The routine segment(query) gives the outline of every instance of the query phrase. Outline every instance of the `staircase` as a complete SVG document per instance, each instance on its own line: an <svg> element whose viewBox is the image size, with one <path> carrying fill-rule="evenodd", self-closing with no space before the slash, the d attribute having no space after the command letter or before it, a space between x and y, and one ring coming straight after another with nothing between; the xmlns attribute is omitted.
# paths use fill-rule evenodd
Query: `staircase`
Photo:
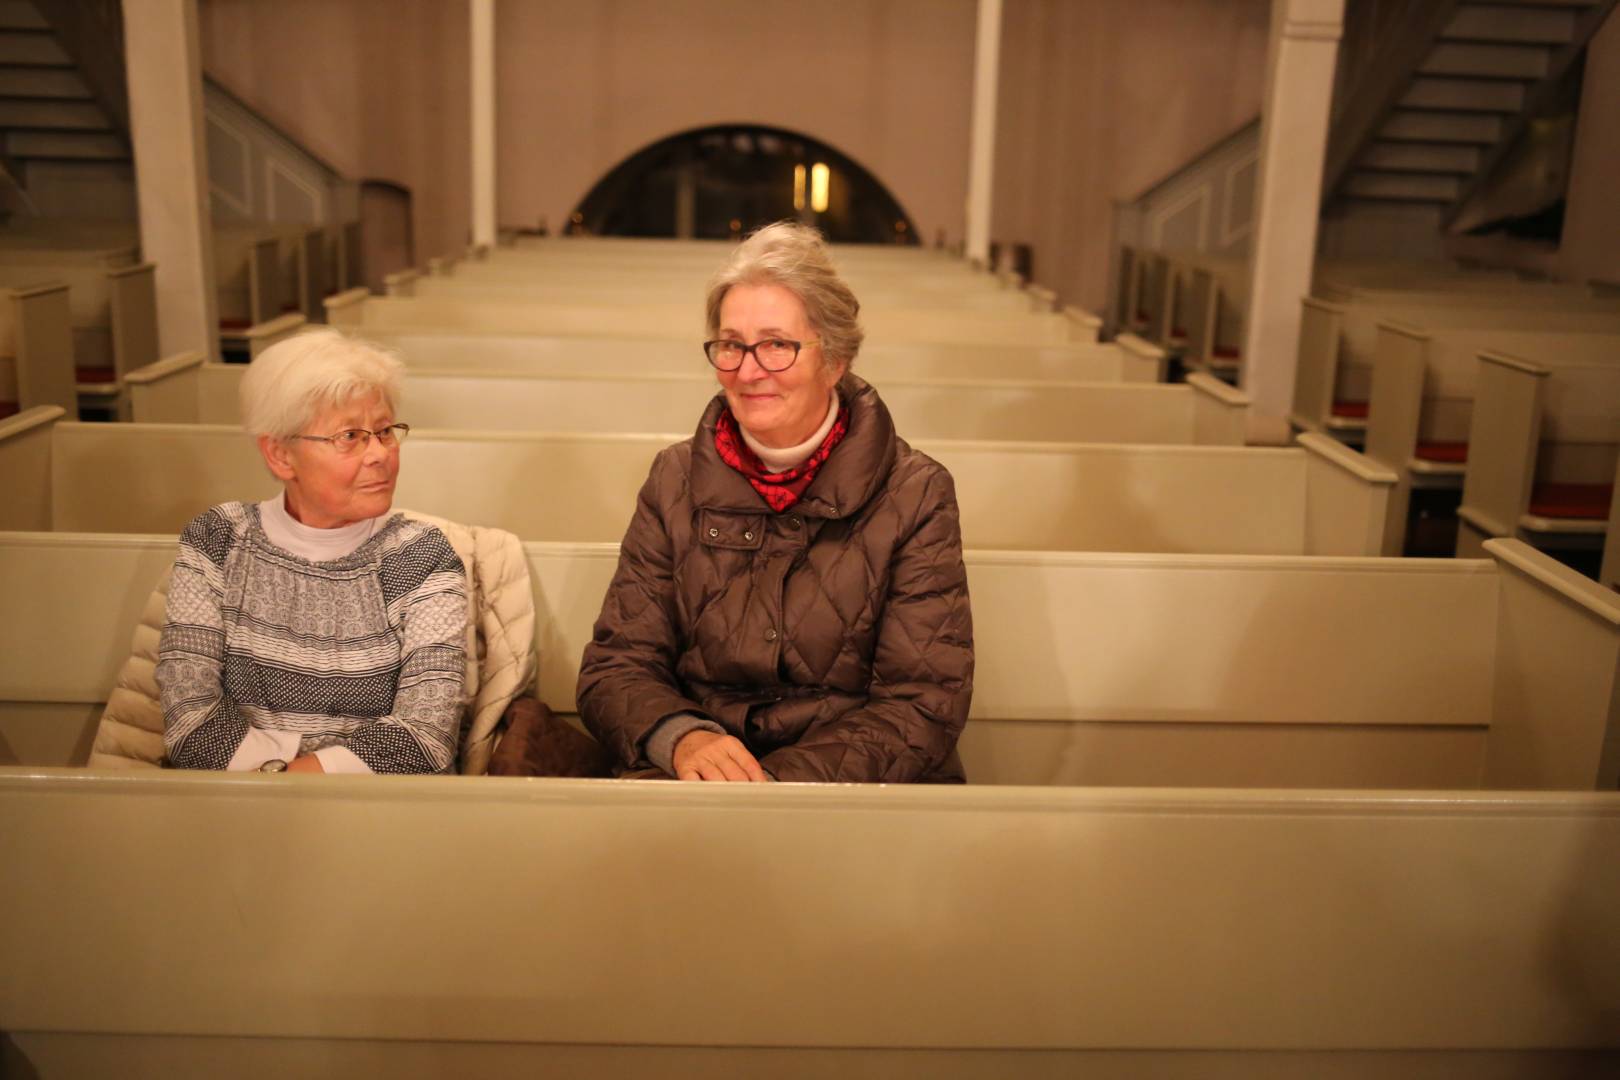
<svg viewBox="0 0 1620 1080"><path fill-rule="evenodd" d="M1532 119L1553 100L1564 77L1619 0L1515 0L1489 3L1464 0L1368 0L1351 11L1341 55L1341 82L1325 163L1324 202L1397 204L1436 210L1442 227L1451 224L1512 149Z"/></svg>
<svg viewBox="0 0 1620 1080"><path fill-rule="evenodd" d="M42 187L52 189L48 200L62 206L34 206L35 212L56 216L53 212L108 217L134 214L133 163L128 137L127 93L122 85L122 36L116 0L0 0L0 165L25 200L38 204ZM118 64L109 73L104 53L114 51Z"/></svg>

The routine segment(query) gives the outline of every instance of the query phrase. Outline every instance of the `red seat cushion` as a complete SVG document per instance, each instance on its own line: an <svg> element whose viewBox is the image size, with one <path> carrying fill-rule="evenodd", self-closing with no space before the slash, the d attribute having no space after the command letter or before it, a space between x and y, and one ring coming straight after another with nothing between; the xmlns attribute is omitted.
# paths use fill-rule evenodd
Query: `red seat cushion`
<svg viewBox="0 0 1620 1080"><path fill-rule="evenodd" d="M1149 320L1150 316L1148 311L1144 309L1137 309L1135 317L1136 321L1145 322Z"/></svg>
<svg viewBox="0 0 1620 1080"><path fill-rule="evenodd" d="M1348 419L1367 419L1370 404L1365 401L1357 401L1335 400L1331 407L1331 414L1336 417Z"/></svg>
<svg viewBox="0 0 1620 1080"><path fill-rule="evenodd" d="M252 324L249 319L235 318L223 318L219 320L220 329L225 330L241 330L249 328Z"/></svg>
<svg viewBox="0 0 1620 1080"><path fill-rule="evenodd" d="M7 418L20 412L20 407L18 402L10 401L0 401L0 419Z"/></svg>
<svg viewBox="0 0 1620 1080"><path fill-rule="evenodd" d="M1186 329L1181 327L1173 327L1171 331L1172 336L1181 337L1186 337L1187 333Z"/></svg>
<svg viewBox="0 0 1620 1080"><path fill-rule="evenodd" d="M1212 351L1212 354L1215 358L1237 360L1241 358L1241 349L1231 346L1215 346Z"/></svg>
<svg viewBox="0 0 1620 1080"><path fill-rule="evenodd" d="M1533 487L1529 509L1532 515L1555 518L1568 518L1588 520L1601 520L1607 517L1613 496L1613 484L1540 483Z"/></svg>
<svg viewBox="0 0 1620 1080"><path fill-rule="evenodd" d="M100 367L76 367L76 381L82 383L108 383L116 381L115 369L109 365Z"/></svg>
<svg viewBox="0 0 1620 1080"><path fill-rule="evenodd" d="M1421 460L1441 463L1462 464L1466 462L1468 446L1467 442L1418 442L1414 455Z"/></svg>
<svg viewBox="0 0 1620 1080"><path fill-rule="evenodd" d="M282 310L283 313L299 312L301 310L298 304L293 302L290 302L283 305Z"/></svg>

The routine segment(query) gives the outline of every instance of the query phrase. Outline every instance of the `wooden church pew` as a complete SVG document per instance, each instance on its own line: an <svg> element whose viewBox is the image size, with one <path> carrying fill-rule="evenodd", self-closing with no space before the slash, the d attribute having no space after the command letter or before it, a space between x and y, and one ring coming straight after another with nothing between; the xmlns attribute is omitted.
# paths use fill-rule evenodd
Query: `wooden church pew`
<svg viewBox="0 0 1620 1080"><path fill-rule="evenodd" d="M705 371L709 369L697 341L665 341L603 337L549 337L499 334L366 331L365 339L395 350L409 366L441 370L471 370L582 375L606 372L625 374ZM992 377L1005 379L1104 382L1161 382L1165 376L1165 352L1133 335L1123 334L1111 342L1034 346L864 345L852 369L879 386L888 377L907 379Z"/></svg>
<svg viewBox="0 0 1620 1080"><path fill-rule="evenodd" d="M528 303L468 302L438 298L341 297L326 304L330 323L360 335L375 330L439 330L551 335L610 334L621 337L691 340L703 332L702 303L653 305L544 306ZM1019 313L891 310L863 312L863 323L873 344L899 343L1045 345L1085 339L1082 326L1060 313Z"/></svg>
<svg viewBox="0 0 1620 1080"><path fill-rule="evenodd" d="M1479 354L1479 372L1470 435L1469 463L1459 510L1458 554L1473 555L1490 537L1521 536L1546 544L1601 546L1612 510L1614 489L1610 480L1620 461L1620 361L1605 364L1537 363L1493 351Z"/></svg>
<svg viewBox="0 0 1620 1080"><path fill-rule="evenodd" d="M1308 297L1302 300L1302 319L1291 423L1298 430L1323 431L1354 439L1365 430L1373 361L1377 346L1377 327L1380 322L1397 322L1427 329L1462 328L1585 333L1620 333L1620 310L1550 305L1523 308L1509 304L1459 307L1442 304L1339 304Z"/></svg>
<svg viewBox="0 0 1620 1080"><path fill-rule="evenodd" d="M1322 436L1304 436L1299 449L982 443L920 439L915 445L950 469L955 479L964 543L983 549L1277 554L1376 555L1394 475L1371 468L1365 458ZM61 421L59 410L40 409L0 424L0 480L12 497L0 507L0 530L176 534L196 513L217 502L266 499L278 491L250 438L237 427L190 424L85 424ZM667 435L511 434L424 430L415 431L403 452L397 501L444 518L503 528L528 541L617 542L654 457L670 440Z"/></svg>
<svg viewBox="0 0 1620 1080"><path fill-rule="evenodd" d="M1243 445L1248 397L1204 374L1177 385L994 380L887 380L880 390L904 438L950 438L1025 441ZM423 427L479 427L485 430L687 433L716 389L712 376L699 373L672 375L523 376L499 372L435 372L417 368L410 373L406 403L412 422ZM136 421L230 423L238 419L237 389L245 366L166 360L130 378Z"/></svg>
<svg viewBox="0 0 1620 1080"><path fill-rule="evenodd" d="M1615 795L1074 790L908 787L699 786L626 782L88 773L0 769L0 860L28 871L0 876L1 1025L32 1073L145 1078L218 1074L389 1076L544 1074L710 1077L805 1076L1150 1076L1173 1080L1238 1076L1599 1077L1620 1063L1613 1023L1620 837ZM745 896L748 922L771 931L752 964L715 965L709 937L670 932L670 926L710 926Z"/></svg>
<svg viewBox="0 0 1620 1080"><path fill-rule="evenodd" d="M1580 391L1561 393L1546 409L1539 480L1551 483L1595 484L1607 481L1620 439L1620 333L1613 334L1434 328L1429 330L1387 321L1380 324L1367 427L1366 454L1400 476L1384 553L1400 554L1408 494L1413 486L1461 485L1468 458L1484 453L1499 461L1502 451L1492 446L1474 447L1470 439L1477 436L1490 442L1514 436L1489 423L1469 434L1479 356L1486 352L1507 354L1560 370L1610 367L1614 374L1606 380L1598 371L1578 375Z"/></svg>
<svg viewBox="0 0 1620 1080"><path fill-rule="evenodd" d="M974 783L1614 790L1620 772L1620 598L1519 542L1489 541L1484 560L1416 560L968 551L977 665L972 713L961 746ZM41 614L0 623L0 736L23 764L83 764L97 715L127 655L133 627L175 549L173 538L106 534L0 533L0 580L21 611ZM539 624L539 694L555 711L571 712L579 660L616 562L616 544L525 543Z"/></svg>

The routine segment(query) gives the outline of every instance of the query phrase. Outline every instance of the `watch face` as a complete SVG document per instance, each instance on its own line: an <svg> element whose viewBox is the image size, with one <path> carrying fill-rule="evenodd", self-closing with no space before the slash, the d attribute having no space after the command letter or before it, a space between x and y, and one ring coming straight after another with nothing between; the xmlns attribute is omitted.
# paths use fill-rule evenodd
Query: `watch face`
<svg viewBox="0 0 1620 1080"><path fill-rule="evenodd" d="M272 759L267 761L260 767L259 771L269 773L277 773L287 771L287 764L284 760L278 759Z"/></svg>

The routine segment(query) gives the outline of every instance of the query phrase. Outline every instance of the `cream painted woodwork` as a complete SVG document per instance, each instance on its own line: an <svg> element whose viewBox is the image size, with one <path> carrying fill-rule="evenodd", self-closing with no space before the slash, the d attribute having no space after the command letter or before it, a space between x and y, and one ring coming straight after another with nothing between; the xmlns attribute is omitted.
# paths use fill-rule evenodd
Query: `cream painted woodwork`
<svg viewBox="0 0 1620 1080"><path fill-rule="evenodd" d="M1394 476L1325 436L1305 435L1298 449L990 443L919 439L914 446L949 468L955 481L964 545L979 549L1350 555L1377 555ZM251 438L235 427L193 424L85 424L61 421L59 409L39 409L0 423L0 481L12 497L0 510L0 530L175 534L205 507L231 500L259 501L279 492ZM529 541L618 542L654 457L671 440L660 435L522 434L416 430L403 450L398 503L447 519L506 529Z"/></svg>
<svg viewBox="0 0 1620 1080"><path fill-rule="evenodd" d="M524 374L587 375L609 372L627 375L710 371L698 342L600 337L548 337L494 334L387 331L365 333L366 340L392 348L408 366L441 371L467 370ZM1073 343L1041 346L863 345L852 370L879 387L889 378L912 379L993 377L1002 379L1150 383L1163 381L1166 358L1163 350L1127 333L1108 343Z"/></svg>
<svg viewBox="0 0 1620 1080"><path fill-rule="evenodd" d="M505 1072L734 1078L765 1075L1108 1076L1210 1080L1273 1074L1411 1078L1600 1075L1620 1059L1611 1023L1620 857L1620 795L1039 790L982 787L702 786L611 781L126 774L0 770L0 859L30 871L0 878L7 979L0 983L0 1024L42 1075L179 1076L233 1074L421 1077ZM709 940L667 928L709 922L743 898L769 944L769 962L716 969ZM423 911L467 912L468 926L425 933ZM336 905L365 922L324 917Z"/></svg>
<svg viewBox="0 0 1620 1080"><path fill-rule="evenodd" d="M1481 352L1470 434L1470 455L1459 511L1458 554L1477 553L1490 537L1520 536L1544 543L1555 539L1596 544L1609 525L1604 519L1547 518L1530 513L1532 489L1539 480L1606 484L1620 462L1620 358L1594 365L1563 356L1557 363L1539 363L1501 352ZM1576 472L1567 462L1573 457L1582 471ZM1579 454L1567 452L1572 443Z"/></svg>
<svg viewBox="0 0 1620 1080"><path fill-rule="evenodd" d="M1241 393L1206 375L1195 375L1182 385L974 379L886 380L880 391L901 434L908 439L948 438L1020 441L1242 445L1247 401ZM401 409L418 426L489 430L597 433L660 433L682 438L693 427L716 389L712 376L701 373L569 376L467 371L440 372L419 368L411 370ZM129 377L135 421L229 423L239 420L238 388L245 366L169 358Z"/></svg>
<svg viewBox="0 0 1620 1080"><path fill-rule="evenodd" d="M1617 493L1612 499L1606 534L1603 556L1600 568L1599 581L1604 585L1620 593L1620 462L1617 462L1615 481L1612 490Z"/></svg>
<svg viewBox="0 0 1620 1080"><path fill-rule="evenodd" d="M1620 598L1516 541L1491 541L1483 561L969 551L966 558L974 607L976 667L973 707L961 750L975 783L1291 787L1614 789L1620 764ZM136 619L175 550L172 537L12 532L0 534L0 584L22 611L53 611L53 617L0 622L0 739L53 754L27 764L70 764L125 658ZM525 543L538 617L539 694L553 709L572 712L577 667L617 561L617 546Z"/></svg>
<svg viewBox="0 0 1620 1080"><path fill-rule="evenodd" d="M1580 302L1571 307L1551 302L1518 307L1514 302L1451 305L1438 298L1430 302L1378 304L1360 302L1340 304L1308 297L1302 300L1302 327L1298 353L1295 404L1289 420L1296 429L1356 433L1365 429L1365 420L1336 417L1332 410L1335 401L1368 401L1380 322L1393 322L1429 330L1466 329L1535 332L1620 333L1620 313L1611 302L1606 308L1595 302Z"/></svg>

